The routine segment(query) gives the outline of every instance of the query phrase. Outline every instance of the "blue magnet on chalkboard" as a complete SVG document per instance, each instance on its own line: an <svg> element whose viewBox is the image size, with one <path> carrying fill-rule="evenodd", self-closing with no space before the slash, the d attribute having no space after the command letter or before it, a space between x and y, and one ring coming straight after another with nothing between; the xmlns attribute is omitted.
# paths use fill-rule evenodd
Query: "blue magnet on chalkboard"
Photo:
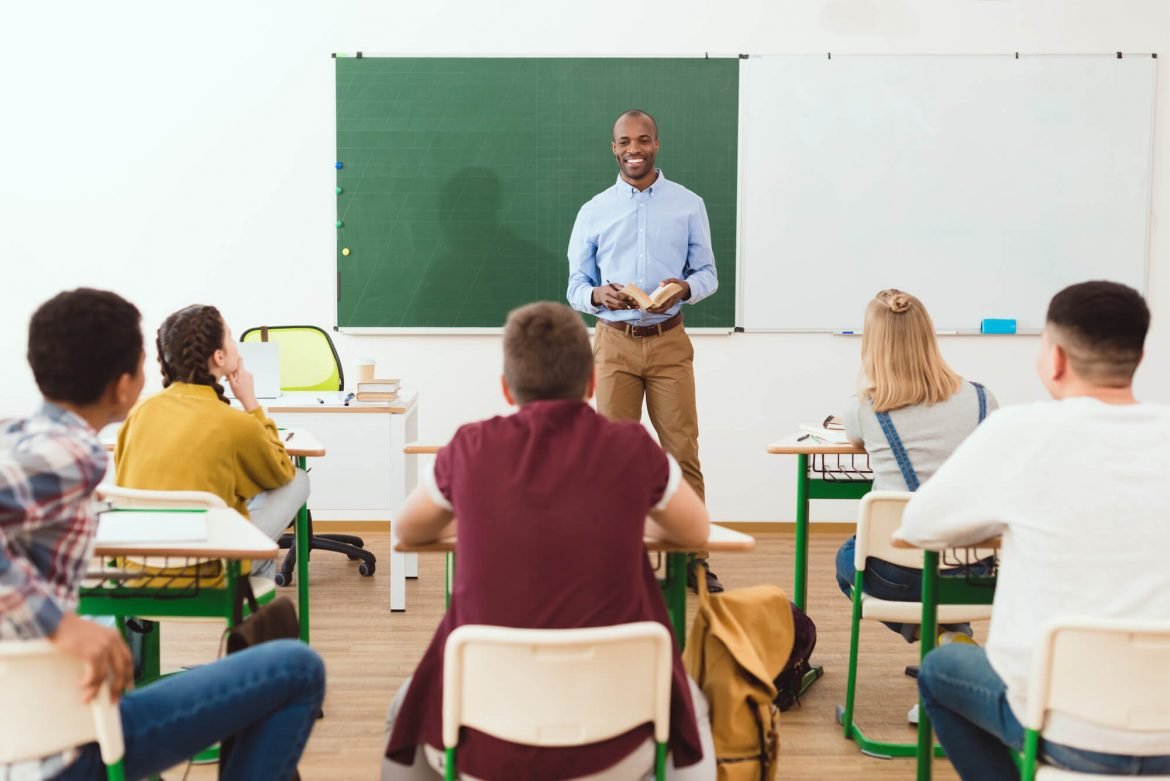
<svg viewBox="0 0 1170 781"><path fill-rule="evenodd" d="M335 167L338 171L339 170L343 168L343 164L340 160L335 163Z"/></svg>
<svg viewBox="0 0 1170 781"><path fill-rule="evenodd" d="M990 318L982 320L980 331L984 334L1015 334L1017 330L1017 321L1014 319L997 319Z"/></svg>

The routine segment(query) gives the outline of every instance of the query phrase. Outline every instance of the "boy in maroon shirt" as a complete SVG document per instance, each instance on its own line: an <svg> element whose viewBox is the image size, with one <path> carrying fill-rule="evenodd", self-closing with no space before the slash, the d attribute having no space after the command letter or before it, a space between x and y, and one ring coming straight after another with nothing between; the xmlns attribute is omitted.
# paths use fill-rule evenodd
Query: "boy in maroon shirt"
<svg viewBox="0 0 1170 781"><path fill-rule="evenodd" d="M578 315L564 305L542 302L515 309L508 317L504 337L503 395L519 412L464 426L438 455L433 470L408 500L395 524L399 540L417 545L451 533L458 516L457 569L449 608L412 678L398 692L388 714L389 739L382 779L436 779L441 763L442 654L448 634L463 623L532 628L594 627L653 620L670 627L665 606L642 542L645 532L698 548L706 542L709 526L706 508L682 477L680 469L637 422L608 422L586 403L594 391L593 359L588 333ZM648 724L616 738L582 747L542 748L516 745L465 728L459 748L459 768L466 775L486 780L523 778L581 779L619 765L635 779L653 768L652 729ZM714 779L716 769L706 702L684 671L676 649L674 656L668 779Z"/></svg>

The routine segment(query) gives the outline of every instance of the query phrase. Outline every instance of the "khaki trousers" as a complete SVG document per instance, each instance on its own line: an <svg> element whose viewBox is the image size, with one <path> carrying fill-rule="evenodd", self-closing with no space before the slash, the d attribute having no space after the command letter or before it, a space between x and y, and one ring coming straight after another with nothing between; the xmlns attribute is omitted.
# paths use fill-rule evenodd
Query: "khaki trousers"
<svg viewBox="0 0 1170 781"><path fill-rule="evenodd" d="M705 487L698 454L698 426L693 365L694 349L683 325L660 334L648 337L636 337L600 323L595 329L594 354L596 373L596 397L598 412L612 420L641 420L644 399L653 426L663 447L679 464L684 478L701 500L705 500Z"/></svg>

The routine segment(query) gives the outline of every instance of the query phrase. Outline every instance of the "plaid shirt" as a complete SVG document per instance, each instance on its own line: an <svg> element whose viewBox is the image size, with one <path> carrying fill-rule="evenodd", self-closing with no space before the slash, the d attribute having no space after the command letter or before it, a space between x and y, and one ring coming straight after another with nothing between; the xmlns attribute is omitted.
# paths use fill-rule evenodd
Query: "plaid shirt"
<svg viewBox="0 0 1170 781"><path fill-rule="evenodd" d="M90 497L107 469L107 456L94 430L79 416L47 401L38 413L29 418L0 422L0 640L27 639L52 635L65 612L75 610L79 585L89 564L97 521ZM76 757L75 750L37 760L0 766L0 780L52 778Z"/></svg>

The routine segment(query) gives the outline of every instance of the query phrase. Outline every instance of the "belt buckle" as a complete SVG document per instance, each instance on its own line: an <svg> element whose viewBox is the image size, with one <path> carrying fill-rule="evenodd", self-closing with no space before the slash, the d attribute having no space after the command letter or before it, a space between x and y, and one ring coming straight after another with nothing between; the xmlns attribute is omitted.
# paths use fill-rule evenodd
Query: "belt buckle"
<svg viewBox="0 0 1170 781"><path fill-rule="evenodd" d="M626 333L630 338L639 339L644 338L644 336L636 332L640 327L627 322L627 328Z"/></svg>

